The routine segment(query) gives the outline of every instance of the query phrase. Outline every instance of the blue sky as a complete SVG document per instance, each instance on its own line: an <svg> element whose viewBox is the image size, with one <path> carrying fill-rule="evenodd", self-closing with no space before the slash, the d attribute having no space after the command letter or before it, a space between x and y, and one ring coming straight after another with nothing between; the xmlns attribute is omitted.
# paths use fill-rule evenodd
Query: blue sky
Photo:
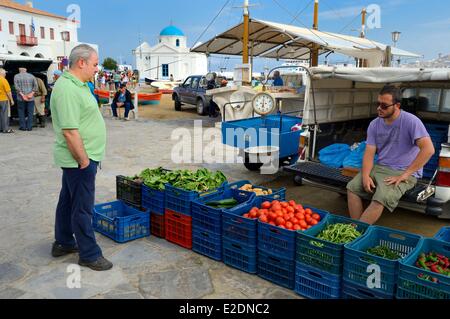
<svg viewBox="0 0 450 319"><path fill-rule="evenodd" d="M70 4L79 4L81 11L81 27L79 31L79 41L99 44L101 59L108 56L129 64L136 64L130 51L139 45L139 33L142 40L154 45L161 30L172 23L184 31L188 38L188 45L192 46L226 2L226 0L167 0L163 1L141 0L33 0L34 7L68 17L67 8ZM349 0L320 0L319 29L331 32L339 32L356 36L360 27L360 18L356 18L362 8L372 4L380 5L381 12L381 28L368 30L367 38L384 43L391 43L391 32L397 30L402 32L398 47L413 52L424 55L427 60L437 57L439 53L450 54L450 1L434 0L375 0L371 1ZM249 0L255 6L251 8L251 15L256 18L305 27L312 27L313 0ZM228 5L216 21L199 41L204 41L240 22L242 18L242 9L234 8L242 5L243 0L230 0ZM239 63L238 59L226 59L219 57L211 60L211 68L226 67L230 70ZM345 57L337 55L332 57L333 62L351 61ZM259 61L255 67L261 67L270 61ZM294 22L293 17L303 10Z"/></svg>

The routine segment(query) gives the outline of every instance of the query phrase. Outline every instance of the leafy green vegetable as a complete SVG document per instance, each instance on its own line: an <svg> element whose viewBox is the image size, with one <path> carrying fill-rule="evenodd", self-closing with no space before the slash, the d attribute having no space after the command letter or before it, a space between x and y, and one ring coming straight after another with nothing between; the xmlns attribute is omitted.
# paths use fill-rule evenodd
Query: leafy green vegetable
<svg viewBox="0 0 450 319"><path fill-rule="evenodd" d="M228 180L222 172L218 171L214 173L205 168L200 169L195 172L188 170L182 170L168 171L160 167L156 169L144 169L139 175L129 178L132 180L141 182L150 188L161 191L165 190L165 184L170 184L178 188L191 191L204 192L215 189L221 186L221 185Z"/></svg>

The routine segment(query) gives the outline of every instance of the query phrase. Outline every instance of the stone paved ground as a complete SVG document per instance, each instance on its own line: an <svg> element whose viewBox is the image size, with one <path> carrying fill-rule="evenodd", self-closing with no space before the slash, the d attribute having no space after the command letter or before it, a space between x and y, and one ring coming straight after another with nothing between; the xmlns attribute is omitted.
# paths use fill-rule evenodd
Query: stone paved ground
<svg viewBox="0 0 450 319"><path fill-rule="evenodd" d="M67 289L66 282L68 277L67 266L78 261L76 255L54 260L50 255L50 249L53 239L54 213L60 188L61 171L53 166L52 159L53 132L51 126L28 133L18 132L13 135L0 135L1 152L0 159L0 175L2 179L0 186L0 298L298 298L293 292L279 287L255 276L244 273L155 237L151 237L124 244L118 244L100 235L96 235L104 253L115 265L111 271L100 273L82 269L82 289ZM167 121L140 121L127 123L119 121L106 120L109 138L107 156L97 177L96 203L101 203L115 200L115 176L119 174L132 175L144 168L161 166L172 169L181 167L171 162L170 149L176 143L169 138L173 129L179 127L192 127L192 120ZM248 178L261 183L263 178L255 174L249 174L242 165L205 165L210 168L223 170L231 180ZM201 167L193 165L183 165L183 169Z"/></svg>
<svg viewBox="0 0 450 319"><path fill-rule="evenodd" d="M99 273L82 269L82 289L68 289L66 283L68 276L67 267L77 262L77 256L73 255L62 259L54 259L49 255L53 238L54 214L60 188L61 171L53 166L52 156L53 130L49 127L28 133L18 132L13 135L0 135L0 174L1 178L0 191L0 298L226 298L299 298L294 292L277 286L258 277L244 273L160 239L151 237L120 245L98 234L97 238L105 256L114 262L115 266L110 272ZM192 132L193 120L184 118L179 120L144 120L129 122L106 120L109 137L107 155L97 179L96 201L101 204L115 199L115 176L119 174L132 175L146 167L195 168L202 165L177 165L171 162L170 151L175 142L170 139L172 130L179 127L186 127ZM205 165L211 169L221 169L232 181L245 179L271 187L287 187L287 197L338 214L346 215L346 201L337 194L308 187L293 187L292 178L289 174L281 173L271 176L250 173L241 165L215 165ZM400 210L395 213L384 215L379 224L428 236L432 235L447 222L415 213ZM205 126L213 127L214 123L205 119Z"/></svg>

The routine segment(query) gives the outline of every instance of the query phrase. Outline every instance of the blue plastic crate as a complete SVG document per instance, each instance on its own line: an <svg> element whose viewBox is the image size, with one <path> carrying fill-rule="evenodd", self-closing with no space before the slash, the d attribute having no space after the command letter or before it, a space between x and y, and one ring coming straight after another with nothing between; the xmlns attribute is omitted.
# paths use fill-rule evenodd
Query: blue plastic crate
<svg viewBox="0 0 450 319"><path fill-rule="evenodd" d="M165 191L161 191L152 189L144 184L142 184L142 206L145 208L150 210L150 212L160 214L164 214L165 212Z"/></svg>
<svg viewBox="0 0 450 319"><path fill-rule="evenodd" d="M131 206L126 205L122 200L113 202L95 205L93 213L93 226L94 230L110 238L119 243L125 243L136 239L150 236L150 214L149 210L141 211Z"/></svg>
<svg viewBox="0 0 450 319"><path fill-rule="evenodd" d="M284 158L298 153L300 137L302 131L296 131L292 132L291 129L294 125L302 123L302 119L294 116L284 115L270 115L263 117L257 117L239 120L222 122L222 140L223 144L242 149L259 146L276 146L280 147L280 158ZM277 128L278 131L272 130Z"/></svg>
<svg viewBox="0 0 450 319"><path fill-rule="evenodd" d="M399 261L407 256L415 249L422 238L421 236L409 233L387 228L375 226L369 228L364 236L350 244L344 245L344 268L343 279L352 284L363 288L367 288L367 281L372 272L366 271L370 265L377 265L380 267L381 287L372 290L375 292L394 296L396 292L396 286L398 275ZM402 257L396 260L391 260L372 255L366 252L369 248L381 246L390 248Z"/></svg>
<svg viewBox="0 0 450 319"><path fill-rule="evenodd" d="M258 249L265 251L277 256L294 260L296 252L296 231L292 230L289 230L258 221ZM317 225L315 227L321 224L325 220L329 213L309 206L304 206L305 209L308 208L312 210L315 213L319 214L321 218L321 222Z"/></svg>
<svg viewBox="0 0 450 319"><path fill-rule="evenodd" d="M400 262L399 270L397 296L398 299L450 299L450 277L448 276L438 274L416 267L415 264L421 253L426 253L434 252L450 257L450 244L445 242L432 239L423 239L418 245L418 247L406 258ZM437 279L437 283L420 278L420 276L427 275Z"/></svg>
<svg viewBox="0 0 450 319"><path fill-rule="evenodd" d="M341 296L341 287L342 281L340 276L331 275L327 273L319 271L311 267L297 262L296 265L296 273L295 292L304 297L311 299L339 299Z"/></svg>
<svg viewBox="0 0 450 319"><path fill-rule="evenodd" d="M258 250L258 276L262 278L272 282L283 287L293 290L295 286L295 261L285 258L281 258L265 252Z"/></svg>
<svg viewBox="0 0 450 319"><path fill-rule="evenodd" d="M222 252L223 256L223 262L227 265L248 273L253 274L257 274L257 246L248 246L232 240L227 240L223 237L223 248Z"/></svg>
<svg viewBox="0 0 450 319"><path fill-rule="evenodd" d="M337 244L315 238L319 233L329 225L338 223L351 224L355 225L357 230L364 234L369 226L368 224L353 220L345 217L329 214L323 222L305 231L297 231L297 249L296 260L301 263L308 265L322 271L337 275L342 275L344 263L344 244Z"/></svg>
<svg viewBox="0 0 450 319"><path fill-rule="evenodd" d="M280 188L278 189L272 189L272 194L270 195L259 196L265 200L271 201L275 200L284 201L286 197L286 188ZM227 188L234 189L238 189L245 185L250 184L254 186L252 187L254 188L258 188L268 192L269 188L266 187L254 185L249 181L245 180L244 180L243 181L239 181L234 183L228 184Z"/></svg>
<svg viewBox="0 0 450 319"><path fill-rule="evenodd" d="M193 191L189 191L178 188L168 184L165 185L166 189L165 191L166 197L165 203L167 207L165 208L184 215L191 216L191 206L193 201L199 198L213 193L217 191L223 190L227 183L225 182L222 186L217 189L211 190L206 192L200 193Z"/></svg>
<svg viewBox="0 0 450 319"><path fill-rule="evenodd" d="M249 212L252 207L256 207L260 206L262 202L261 198L255 197L253 201L245 205L232 213L228 212L223 212L222 217L222 234L224 239L236 241L244 245L251 246L257 246L257 237L258 221L255 219L251 219L243 217L242 215Z"/></svg>
<svg viewBox="0 0 450 319"><path fill-rule="evenodd" d="M219 191L203 196L192 202L192 209L191 213L192 217L193 227L200 227L205 230L217 233L221 233L222 229L222 215L224 211L231 213L252 202L255 196L254 193L245 192L234 189L227 189ZM218 209L206 205L206 203L213 201L218 201L230 198L234 198L240 204L230 209Z"/></svg>
<svg viewBox="0 0 450 319"><path fill-rule="evenodd" d="M357 299L390 300L394 299L394 296L391 294L384 294L379 291L367 288L363 288L359 286L352 284L346 281L343 281L342 290L342 299Z"/></svg>
<svg viewBox="0 0 450 319"><path fill-rule="evenodd" d="M438 240L444 241L445 242L450 243L450 228L448 225L447 227L443 227L435 236L434 238Z"/></svg>
<svg viewBox="0 0 450 319"><path fill-rule="evenodd" d="M222 261L222 238L221 234L216 234L202 229L196 228L198 229L192 228L192 250L200 254L211 258L218 261Z"/></svg>

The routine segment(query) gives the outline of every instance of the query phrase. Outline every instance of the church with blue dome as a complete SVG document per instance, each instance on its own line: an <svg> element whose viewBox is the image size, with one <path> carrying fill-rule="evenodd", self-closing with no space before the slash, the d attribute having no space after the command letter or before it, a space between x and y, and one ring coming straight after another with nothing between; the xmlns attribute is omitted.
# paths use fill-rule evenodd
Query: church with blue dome
<svg viewBox="0 0 450 319"><path fill-rule="evenodd" d="M173 81L182 81L190 75L207 73L207 59L206 55L197 53L191 53L187 43L187 38L185 34L181 29L174 25L169 25L161 30L156 43L152 46L147 42L143 42L140 46L133 50L133 54L136 59L136 66L140 73L141 79L147 78L160 81L169 80L173 77Z"/></svg>

